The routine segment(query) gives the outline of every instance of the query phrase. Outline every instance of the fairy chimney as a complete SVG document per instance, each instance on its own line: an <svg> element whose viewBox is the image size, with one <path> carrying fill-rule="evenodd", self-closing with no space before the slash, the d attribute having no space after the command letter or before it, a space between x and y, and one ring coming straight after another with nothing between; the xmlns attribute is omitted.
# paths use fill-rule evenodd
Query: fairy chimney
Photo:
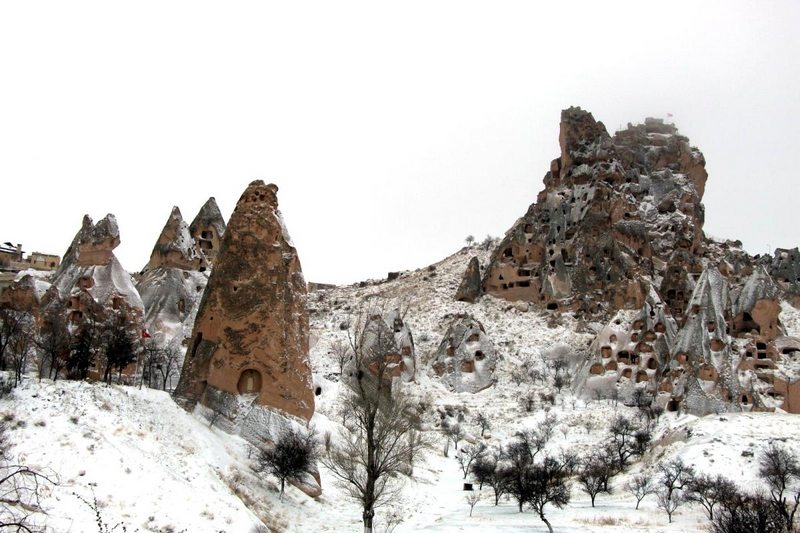
<svg viewBox="0 0 800 533"><path fill-rule="evenodd" d="M214 197L210 197L202 207L190 225L189 228L190 233L197 243L199 250L209 264L213 263L219 251L221 243L226 227L224 220Z"/></svg>
<svg viewBox="0 0 800 533"><path fill-rule="evenodd" d="M195 270L200 268L204 262L202 257L197 251L195 241L190 233L189 227L184 220L178 207L174 206L160 235L152 251L146 270L150 270L160 267L169 267L187 270Z"/></svg>
<svg viewBox="0 0 800 533"><path fill-rule="evenodd" d="M306 286L297 254L278 211L277 186L257 180L249 185L239 200L223 236L218 255L196 317L192 338L175 395L187 407L199 403L225 415L232 420L253 419L245 423L253 425L266 424L265 414L257 409L244 414L237 411L243 402L236 398L252 398L252 405L309 420L314 412L314 399L308 354L309 326L306 304ZM250 426L251 434L259 432Z"/></svg>

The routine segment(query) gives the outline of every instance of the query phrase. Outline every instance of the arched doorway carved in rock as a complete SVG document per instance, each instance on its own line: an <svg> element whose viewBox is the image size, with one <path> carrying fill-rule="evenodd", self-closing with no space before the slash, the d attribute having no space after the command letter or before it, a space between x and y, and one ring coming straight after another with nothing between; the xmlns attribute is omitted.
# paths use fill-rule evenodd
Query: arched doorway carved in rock
<svg viewBox="0 0 800 533"><path fill-rule="evenodd" d="M261 386L261 375L256 369L246 369L241 374L238 383L237 389L240 394L251 394L260 392Z"/></svg>

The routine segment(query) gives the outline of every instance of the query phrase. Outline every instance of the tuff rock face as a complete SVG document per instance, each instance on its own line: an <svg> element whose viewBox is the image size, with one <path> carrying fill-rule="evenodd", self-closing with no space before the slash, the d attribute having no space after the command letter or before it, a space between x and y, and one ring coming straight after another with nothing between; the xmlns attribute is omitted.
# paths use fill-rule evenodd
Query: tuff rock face
<svg viewBox="0 0 800 533"><path fill-rule="evenodd" d="M259 181L251 183L243 193L225 231L214 267L196 317L192 338L175 395L188 408L198 403L225 416L227 427L255 443L271 437L285 425L310 420L314 410L314 399L308 355L309 329L306 305L306 288L297 254L278 211L277 186Z"/></svg>
<svg viewBox="0 0 800 533"><path fill-rule="evenodd" d="M136 287L141 296L145 309L144 324L156 346L183 351L191 338L192 328L199 304L208 281L207 260L200 251L177 207L174 207L155 245L149 262L142 274ZM179 376L175 372L167 384L170 388L174 386ZM177 363L178 369L182 364L182 356Z"/></svg>
<svg viewBox="0 0 800 533"><path fill-rule="evenodd" d="M197 244L198 251L205 259L206 263L213 264L220 248L222 238L226 228L225 222L214 197L210 197L202 207L192 222L189 227L189 232Z"/></svg>
<svg viewBox="0 0 800 533"><path fill-rule="evenodd" d="M587 396L610 395L615 390L629 400L636 389L642 389L661 406L671 411L683 409L698 415L724 411L773 410L777 408L800 414L800 383L789 380L783 366L795 364L791 358L800 348L800 339L785 336L779 321L780 306L776 297L777 288L763 268L757 266L744 283L732 290L728 279L715 267L709 265L694 283L678 325L669 307L652 288L643 308L635 315L622 310L598 335L589 349L589 355L579 373L577 387Z"/></svg>
<svg viewBox="0 0 800 533"><path fill-rule="evenodd" d="M355 360L351 359L344 371L353 387L358 379L369 388L377 388L379 374L388 386L383 389L389 393L395 391L405 383L416 381L416 352L412 333L398 308L385 313L377 308L368 311L363 319L363 337L361 341L367 372L362 374ZM360 323L356 328L361 328Z"/></svg>
<svg viewBox="0 0 800 533"><path fill-rule="evenodd" d="M561 156L553 161L544 179L545 187L527 213L510 229L493 254L483 280L483 291L505 299L529 301L550 310L571 311L593 315L624 309L641 308L650 289L642 279L666 276L668 267L680 270L667 276L676 284L674 298L664 297L666 304L680 309L679 291L687 298L686 277L702 272L701 256L704 252L702 196L706 178L704 158L673 126L651 118L642 125L628 127L611 137L602 124L580 108L571 108L562 112L560 130Z"/></svg>
<svg viewBox="0 0 800 533"><path fill-rule="evenodd" d="M190 232L189 227L184 221L179 208L175 205L154 247L149 261L145 270L152 270L160 267L171 268L176 268L184 270L198 270L206 265L203 255L198 252L196 243Z"/></svg>
<svg viewBox="0 0 800 533"><path fill-rule="evenodd" d="M668 362L678 329L667 305L652 287L641 309L637 312L621 311L599 332L589 349L591 355L578 371L577 382L588 397L609 397L616 388L623 398L630 398L636 388L643 388L652 393L655 389L660 372Z"/></svg>
<svg viewBox="0 0 800 533"><path fill-rule="evenodd" d="M43 312L62 312L66 314L70 322L78 328L87 319L96 323L109 322L123 317L130 337L136 340L140 337L144 307L131 275L125 270L114 255L112 250L121 242L115 217L109 214L95 225L88 215L84 217L82 226L64 255L64 259L54 276L52 285L41 299ZM130 375L136 370L132 364L123 374Z"/></svg>
<svg viewBox="0 0 800 533"><path fill-rule="evenodd" d="M432 366L434 373L454 392L463 392L476 393L492 385L497 356L493 343L486 333L482 324L470 315L458 315L451 323L437 351L435 360Z"/></svg>
<svg viewBox="0 0 800 533"><path fill-rule="evenodd" d="M800 250L796 247L792 249L783 249L779 248L775 250L774 256L768 259L768 263L769 273L782 290L786 299L795 307L800 308Z"/></svg>
<svg viewBox="0 0 800 533"><path fill-rule="evenodd" d="M69 312L72 322L78 322L83 319L85 309L81 302L90 302L97 313L104 309L103 315L107 315L111 311L125 311L132 320L141 320L143 313L143 304L130 276L123 268L113 254L113 250L120 242L119 231L115 217L109 214L95 225L88 215L84 217L81 230L77 233L54 277L52 286L43 299L43 305L47 306L57 301L63 303Z"/></svg>
<svg viewBox="0 0 800 533"><path fill-rule="evenodd" d="M482 282L480 274L480 265L477 257L473 257L470 261L465 272L461 283L456 294L456 300L472 303L476 302L480 296L482 291Z"/></svg>
<svg viewBox="0 0 800 533"><path fill-rule="evenodd" d="M703 235L704 210L701 202L707 178L704 157L672 125L650 118L644 124L628 127L612 136L589 113L573 107L562 112L560 138L561 156L552 163L537 201L507 234L493 254L483 280L483 291L508 300L525 300L554 311L567 311L590 317L612 316L610 323L598 333L580 370L575 385L589 395L620 394L629 398L641 388L669 410L684 409L700 414L727 410L776 409L800 412L800 385L792 386L782 369L793 352L794 340L785 336L779 320L781 295L799 294L800 254L795 250L776 250L775 257L753 258L743 251L739 241L715 241Z"/></svg>
<svg viewBox="0 0 800 533"><path fill-rule="evenodd" d="M41 303L44 296L51 285L49 282L39 279L27 273L16 279L12 284L0 292L0 308L11 309L16 311L30 313L37 317L39 316Z"/></svg>

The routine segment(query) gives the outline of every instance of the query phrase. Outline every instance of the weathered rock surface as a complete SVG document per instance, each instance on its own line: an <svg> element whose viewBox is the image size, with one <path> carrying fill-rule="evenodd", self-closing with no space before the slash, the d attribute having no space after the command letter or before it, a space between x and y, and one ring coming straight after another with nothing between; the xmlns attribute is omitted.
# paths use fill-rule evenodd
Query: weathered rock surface
<svg viewBox="0 0 800 533"><path fill-rule="evenodd" d="M190 232L189 227L183 219L179 208L175 205L154 247L149 261L145 271L160 267L175 268L186 270L197 270L206 266L206 262L202 254L198 252L197 245Z"/></svg>
<svg viewBox="0 0 800 533"><path fill-rule="evenodd" d="M800 250L796 247L792 249L783 249L779 248L775 250L774 256L770 258L768 263L769 273L782 290L786 299L796 307L800 309Z"/></svg>
<svg viewBox="0 0 800 533"><path fill-rule="evenodd" d="M197 243L198 252L203 255L207 264L213 264L220 248L222 238L226 228L225 222L214 197L210 197L202 207L190 225L189 230L191 235Z"/></svg>
<svg viewBox="0 0 800 533"><path fill-rule="evenodd" d="M158 346L163 347L170 345L178 349L187 344L190 339L196 313L208 280L207 261L199 249L177 207L174 207L155 245L149 262L136 285L142 298L145 309L144 324Z"/></svg>
<svg viewBox="0 0 800 533"><path fill-rule="evenodd" d="M369 309L351 326L360 331L358 344L363 361L359 362L353 359L348 362L344 372L353 387L360 381L370 389L376 390L379 376L384 380L383 390L390 394L406 383L414 381L416 377L416 352L412 332L403 318L403 314L398 308L385 313L382 309Z"/></svg>
<svg viewBox="0 0 800 533"><path fill-rule="evenodd" d="M631 398L635 388L643 388L653 400L670 411L683 409L698 415L726 411L773 410L778 408L800 414L800 382L791 379L795 346L800 347L800 339L786 337L779 320L780 305L776 296L779 290L764 269L758 266L744 283L732 290L728 279L714 266L709 266L698 278L682 312L678 315L682 325L677 325L670 308L652 289L642 310L635 316L623 310L599 333L590 347L589 356L580 371L577 386L587 397L610 396L615 390L625 398Z"/></svg>
<svg viewBox="0 0 800 533"><path fill-rule="evenodd" d="M661 372L670 359L678 328L666 304L652 287L641 309L637 312L621 311L600 331L589 348L590 355L578 372L576 382L588 397L611 397L615 388L623 399L631 398L635 389L641 388L653 395Z"/></svg>
<svg viewBox="0 0 800 533"><path fill-rule="evenodd" d="M456 300L472 303L476 302L482 293L482 281L480 273L480 265L477 257L473 257L470 261L466 269L461 283L456 293Z"/></svg>
<svg viewBox="0 0 800 533"><path fill-rule="evenodd" d="M527 213L510 229L493 254L483 280L484 291L508 300L525 300L551 310L566 310L589 314L612 313L616 310L641 308L649 291L645 279L665 276L668 266L675 270L668 277L676 283L675 298L681 293L687 298L686 277L702 272L701 257L704 251L702 197L706 178L704 157L672 126L655 119L647 119L644 125L630 126L611 137L602 124L580 108L571 108L562 112L560 131L561 156L553 161L544 179L545 187ZM681 307L681 302L665 296L666 303L676 309Z"/></svg>
<svg viewBox="0 0 800 533"><path fill-rule="evenodd" d="M251 441L260 442L273 435L277 428L291 421L286 415L308 421L314 412L314 399L308 355L309 329L306 307L306 288L297 254L278 211L277 186L254 180L241 197L225 231L215 264L197 314L192 338L175 395L186 407L198 403L224 415L233 428Z"/></svg>
<svg viewBox="0 0 800 533"><path fill-rule="evenodd" d="M23 271L17 277L11 285L0 291L0 308L4 308L22 312L30 313L35 316L39 316L42 299L51 285L50 283Z"/></svg>
<svg viewBox="0 0 800 533"><path fill-rule="evenodd" d="M140 322L144 311L142 300L135 288L132 277L124 269L114 255L112 250L121 243L116 218L110 213L95 225L88 215L84 217L81 230L77 233L54 277L52 286L43 299L43 305L47 306L57 301L63 303L67 309L73 322L79 322L87 311L102 316L93 316L93 320L101 320L114 311L125 312L130 320ZM86 304L91 304L92 310L86 308Z"/></svg>
<svg viewBox="0 0 800 533"><path fill-rule="evenodd" d="M491 340L487 335L482 324L470 315L457 315L449 326L444 338L440 344L432 368L435 374L454 392L463 392L476 393L494 384L493 376L497 360L497 353Z"/></svg>
<svg viewBox="0 0 800 533"><path fill-rule="evenodd" d="M74 327L79 327L88 321L96 325L109 324L123 324L130 338L139 340L143 326L144 307L131 275L123 268L113 253L114 248L120 244L120 235L115 217L111 213L95 224L89 216L84 217L81 228L74 238L54 276L52 285L41 299L42 313L56 312L65 314ZM122 371L122 376L131 377L136 369L133 364ZM97 366L89 369L89 376L99 377L101 369L97 361Z"/></svg>

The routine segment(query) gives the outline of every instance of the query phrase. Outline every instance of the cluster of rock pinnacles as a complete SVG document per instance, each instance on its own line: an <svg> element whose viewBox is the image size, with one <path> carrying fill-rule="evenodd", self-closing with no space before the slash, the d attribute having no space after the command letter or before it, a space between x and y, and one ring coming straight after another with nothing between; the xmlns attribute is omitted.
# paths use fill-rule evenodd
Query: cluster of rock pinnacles
<svg viewBox="0 0 800 533"><path fill-rule="evenodd" d="M588 348L573 385L587 397L620 394L630 397L643 388L668 410L685 409L699 414L735 409L800 411L800 382L792 382L780 370L800 349L800 340L786 336L780 321L781 301L800 306L800 252L778 248L774 256L751 257L735 241L719 242L704 236L702 198L707 177L704 156L672 125L652 118L611 135L586 111L572 107L562 112L559 138L561 153L544 176L544 188L529 209L508 231L482 270L477 257L471 258L454 298L473 305L486 295L511 301L522 301L546 313L571 314L584 321L608 320ZM112 251L121 241L113 214L95 224L86 216L48 290L43 292L29 275L4 292L2 304L38 313L58 305L77 324L87 312L96 317L123 309L133 330L149 331L159 343L185 345L186 354L173 397L186 408L221 416L218 425L258 443L289 426L308 424L315 408L309 353L309 323L306 285L299 259L278 210L277 186L254 180L244 191L227 225L212 197L188 226L177 207L172 210L144 270L134 279L123 270ZM429 371L451 391L476 393L493 385L498 353L484 326L467 312L451 317ZM368 317L366 326L372 333L391 332L397 348L388 377L400 383L414 381L419 370L412 333L397 310ZM301 487L311 494L319 494L318 479L311 477Z"/></svg>

